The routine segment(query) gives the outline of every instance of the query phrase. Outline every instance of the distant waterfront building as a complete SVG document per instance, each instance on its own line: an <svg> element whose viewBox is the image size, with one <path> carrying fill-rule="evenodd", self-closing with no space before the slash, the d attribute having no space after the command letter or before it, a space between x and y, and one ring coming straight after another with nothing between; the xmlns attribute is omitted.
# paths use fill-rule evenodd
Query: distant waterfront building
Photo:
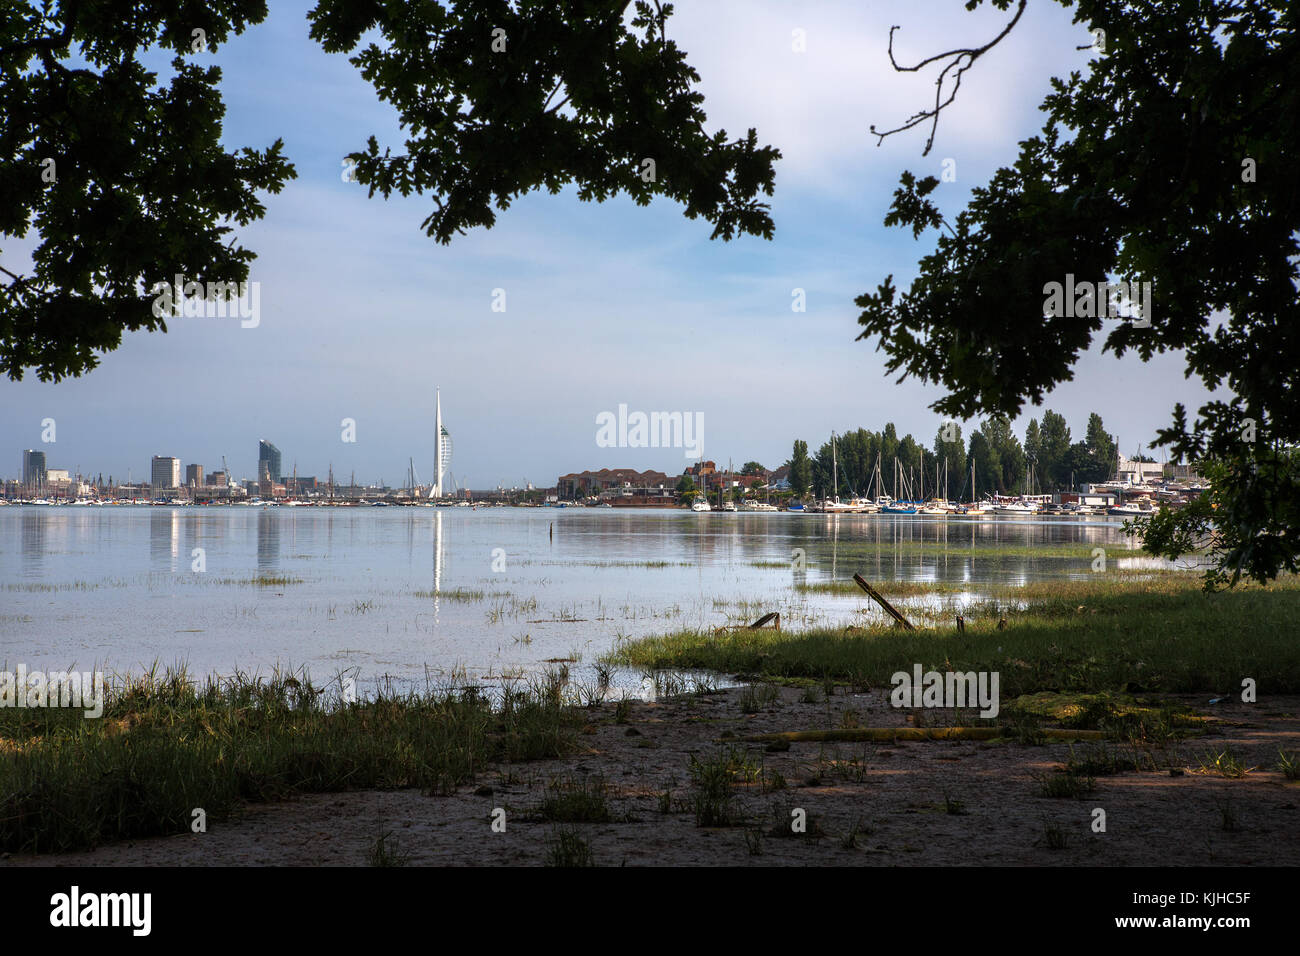
<svg viewBox="0 0 1300 956"><path fill-rule="evenodd" d="M714 475L718 470L715 462L711 460L700 461L686 469L684 474L690 476L696 487L707 488L710 483L709 476Z"/></svg>
<svg viewBox="0 0 1300 956"><path fill-rule="evenodd" d="M281 464L281 452L274 444L265 440L259 440L259 463L258 472L259 478L264 476L270 478L274 482L280 482L282 477Z"/></svg>
<svg viewBox="0 0 1300 956"><path fill-rule="evenodd" d="M657 488L665 486L676 489L676 481L671 482L665 473L654 471L639 472L633 469L602 469L598 471L587 471L560 476L557 480L556 493L561 500L572 500L581 496L594 495L606 490L616 488Z"/></svg>
<svg viewBox="0 0 1300 956"><path fill-rule="evenodd" d="M28 449L23 452L23 485L29 488L38 487L45 483L47 469L45 452Z"/></svg>
<svg viewBox="0 0 1300 956"><path fill-rule="evenodd" d="M1122 484L1139 485L1161 480L1164 473L1164 466L1155 462L1141 462L1119 454L1114 481Z"/></svg>
<svg viewBox="0 0 1300 956"><path fill-rule="evenodd" d="M160 456L153 456L151 463L151 486L156 490L171 490L180 488L181 465L180 459L174 457Z"/></svg>
<svg viewBox="0 0 1300 956"><path fill-rule="evenodd" d="M1166 477L1181 481L1199 481L1203 480L1199 470L1199 465L1195 464L1168 464L1164 466L1164 473Z"/></svg>
<svg viewBox="0 0 1300 956"><path fill-rule="evenodd" d="M224 471L214 471L209 477L210 482L213 487L220 488L225 488L228 484L228 474Z"/></svg>
<svg viewBox="0 0 1300 956"><path fill-rule="evenodd" d="M43 493L58 496L65 496L70 492L75 491L70 473L67 469L51 469L46 470L42 487Z"/></svg>
<svg viewBox="0 0 1300 956"><path fill-rule="evenodd" d="M204 486L204 472L202 464L188 464L186 468L185 484L187 487L196 488Z"/></svg>

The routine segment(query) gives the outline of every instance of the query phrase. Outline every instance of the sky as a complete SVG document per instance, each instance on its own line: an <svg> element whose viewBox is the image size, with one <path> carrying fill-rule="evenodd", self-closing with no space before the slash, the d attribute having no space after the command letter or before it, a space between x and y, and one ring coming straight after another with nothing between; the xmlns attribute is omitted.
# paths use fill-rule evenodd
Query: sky
<svg viewBox="0 0 1300 956"><path fill-rule="evenodd" d="M525 196L499 215L497 224L440 245L419 228L434 203L427 195L385 200L344 179L342 157L375 137L400 152L398 119L342 54L327 54L308 37L307 3L277 2L266 21L206 56L223 70L226 148L265 147L280 136L299 176L278 195L264 197L266 217L236 233L257 255L249 275L261 288L257 327L229 318L171 319L168 333L128 333L94 372L58 383L0 381L0 477L19 477L23 448L45 450L49 467L138 480L147 477L151 455L166 455L216 471L226 455L235 478L256 478L259 438L282 449L284 472L404 485L409 458L422 482L433 477L435 385L454 450L450 469L460 487L552 486L559 474L610 466L681 473L693 449L604 447L596 422L602 413L667 411L702 417L703 458L778 467L801 438L814 450L836 432L887 423L930 444L943 419L929 408L943 389L888 376L874 342L859 341L855 299L890 275L905 289L935 238L881 224L902 170L939 176L946 158L955 161L956 178L936 192L949 219L1043 124L1040 105L1052 76L1087 67L1089 35L1058 4L1031 4L1015 31L965 75L956 103L944 112L930 156L924 127L877 142L868 127L891 128L933 100L936 71L896 74L886 57L889 26L898 24L895 52L902 63L992 38L1009 14L965 10L962 0L819 1L681 0L667 28L700 75L710 133L724 127L733 138L756 126L759 141L781 149L772 204L775 239L709 240L712 227L665 199L641 208L624 196L599 204L579 202L573 189ZM1207 393L1185 377L1181 354L1119 360L1095 347L1075 366L1075 375L1014 423L1018 434L1047 407L1064 415L1078 441L1095 410L1127 454L1144 450L1177 401L1199 406ZM33 244L0 236L0 262L17 272ZM55 419L55 442L42 444L45 419ZM795 289L804 289L806 312L792 311ZM505 290L505 312L493 311L494 290ZM355 421L355 442L344 441L344 419ZM795 51L794 30L803 30L807 50Z"/></svg>

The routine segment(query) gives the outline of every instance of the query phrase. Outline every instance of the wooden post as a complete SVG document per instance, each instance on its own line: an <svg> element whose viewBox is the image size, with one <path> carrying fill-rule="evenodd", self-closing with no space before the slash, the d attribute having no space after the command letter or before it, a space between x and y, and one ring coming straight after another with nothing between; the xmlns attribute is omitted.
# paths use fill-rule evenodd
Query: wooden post
<svg viewBox="0 0 1300 956"><path fill-rule="evenodd" d="M915 630L914 626L859 574L854 573L854 581L895 620L907 630Z"/></svg>

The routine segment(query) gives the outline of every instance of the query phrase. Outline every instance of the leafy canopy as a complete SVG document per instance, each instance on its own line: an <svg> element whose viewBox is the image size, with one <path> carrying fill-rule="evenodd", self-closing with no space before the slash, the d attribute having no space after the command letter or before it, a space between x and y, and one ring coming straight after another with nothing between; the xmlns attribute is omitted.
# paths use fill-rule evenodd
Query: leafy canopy
<svg viewBox="0 0 1300 956"><path fill-rule="evenodd" d="M727 239L746 233L771 239L774 225L760 194L772 195L777 149L758 145L755 129L732 142L724 130L706 133L702 94L694 88L700 78L665 29L674 5L593 0L481 0L473 3L407 2L400 0L322 0L310 13L311 35L329 52L351 52L351 61L382 98L394 106L407 133L402 152L395 154L371 136L365 150L354 154L357 180L382 196L432 193L435 209L421 226L441 243L474 226L490 227L515 198L543 187L553 194L573 182L582 201L603 201L624 191L642 206L659 194L684 204L687 218L703 217L715 226L711 237ZM362 40L375 30L386 43Z"/></svg>
<svg viewBox="0 0 1300 956"><path fill-rule="evenodd" d="M858 300L862 333L887 354L887 369L946 387L933 408L949 416L1015 415L1072 375L1076 360L1098 337L1117 357L1132 349L1145 360L1165 351L1182 351L1188 372L1211 390L1225 386L1232 398L1206 401L1191 424L1181 404L1155 439L1178 457L1215 463L1212 493L1200 508L1168 516L1147 533L1147 547L1168 555L1192 537L1211 543L1218 558L1209 585L1300 570L1300 530L1293 521L1300 490L1294 450L1300 442L1300 301L1297 290L1300 177L1300 36L1295 3L1216 0L1164 0L1160 3L1078 0L1074 18L1105 37L1087 72L1052 79L1042 134L1022 142L1014 165L999 169L949 225L936 203L937 179L904 172L885 222L921 233L938 228L934 251L922 258L910 288L901 292L890 276ZM1113 278L1150 284L1152 307L1141 322L1047 307L1048 284L1068 282L1105 283Z"/></svg>
<svg viewBox="0 0 1300 956"><path fill-rule="evenodd" d="M165 321L152 315L153 285L181 274L194 282L244 282L254 253L227 237L235 224L246 225L265 213L255 191L277 192L296 173L282 156L280 139L264 150L225 151L220 144L224 107L217 88L221 71L201 63L207 52L266 17L266 4L255 0L141 0L130 5L86 0L58 4L0 3L0 237L40 236L29 271L0 264L0 372L18 380L31 367L42 381L81 375L98 365L98 353L115 349L128 329L166 330ZM140 64L138 54L155 46L176 52L167 84Z"/></svg>

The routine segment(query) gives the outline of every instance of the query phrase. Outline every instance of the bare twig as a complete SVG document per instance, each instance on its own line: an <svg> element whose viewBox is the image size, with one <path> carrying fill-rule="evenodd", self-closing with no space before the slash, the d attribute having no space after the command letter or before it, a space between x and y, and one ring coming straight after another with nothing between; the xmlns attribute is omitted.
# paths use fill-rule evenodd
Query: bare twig
<svg viewBox="0 0 1300 956"><path fill-rule="evenodd" d="M953 102L960 86L962 75L983 55L1004 39L1016 25L1025 9L1028 0L1018 0L1017 10L1014 16L997 36L982 46L974 48L958 48L928 57L912 66L900 66L895 58L893 48L894 32L901 28L896 25L890 27L888 54L892 67L899 72L916 72L933 63L950 58L935 81L936 89L934 108L919 111L897 128L882 132L877 130L875 124L870 125L870 132L878 137L878 147L886 137L912 128L929 119L931 123L931 128L923 153L927 156L932 148L941 111ZM947 98L943 99L944 85L950 74L953 84Z"/></svg>

